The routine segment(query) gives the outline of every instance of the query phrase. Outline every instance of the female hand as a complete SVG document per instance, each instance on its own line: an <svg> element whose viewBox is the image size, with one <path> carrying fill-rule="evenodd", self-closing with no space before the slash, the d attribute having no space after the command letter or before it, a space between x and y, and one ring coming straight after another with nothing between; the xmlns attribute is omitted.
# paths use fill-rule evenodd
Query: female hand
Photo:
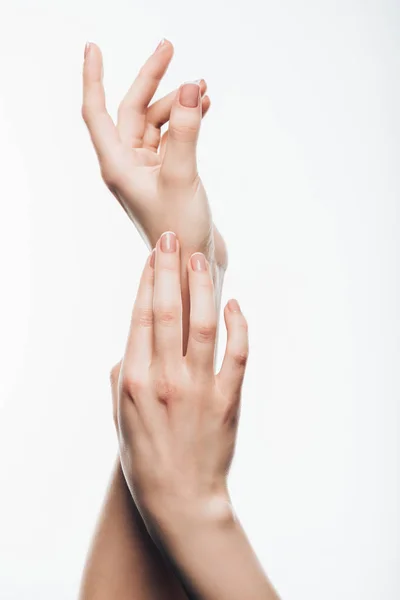
<svg viewBox="0 0 400 600"><path fill-rule="evenodd" d="M154 541L164 550L175 567L189 597L216 600L278 600L277 595L261 567L231 506L227 485L227 475L234 452L242 384L248 352L247 325L236 301L231 300L225 309L225 321L227 329L227 346L220 373L214 374L214 356L217 322L212 278L204 255L196 252L187 263L190 297L189 337L186 356L182 351L182 312L180 278L180 248L175 234L168 232L162 235L144 269L133 311L130 332L119 376L118 396L114 406L115 421L119 439L121 464L126 481Z"/></svg>
<svg viewBox="0 0 400 600"><path fill-rule="evenodd" d="M217 319L212 278L204 255L196 252L187 264L191 307L188 345L186 356L182 354L182 312L180 278L180 249L176 235L168 232L162 235L144 269L133 312L129 336L119 378L119 394L113 410L119 439L121 462L126 481L139 509L147 522L159 524L177 514L181 520L184 514L231 513L227 484L227 475L234 451L242 383L248 351L247 326L236 300L229 301L224 313L228 336L224 360L219 374L214 374L214 359L217 325Z"/></svg>
<svg viewBox="0 0 400 600"><path fill-rule="evenodd" d="M203 79L197 83L188 83L149 106L173 56L173 45L164 39L144 65L119 107L117 125L114 124L106 109L105 96L102 80L102 56L99 48L92 43L86 46L83 74L83 100L82 113L97 153L104 181L152 248L163 231L174 229L180 240L183 253L189 256L192 252L202 250L214 266L225 268L227 260L225 245L219 233L213 225L206 193L197 171L196 156L196 146L202 117L210 107L210 99L204 95L207 87ZM169 121L169 129L161 138L161 126Z"/></svg>

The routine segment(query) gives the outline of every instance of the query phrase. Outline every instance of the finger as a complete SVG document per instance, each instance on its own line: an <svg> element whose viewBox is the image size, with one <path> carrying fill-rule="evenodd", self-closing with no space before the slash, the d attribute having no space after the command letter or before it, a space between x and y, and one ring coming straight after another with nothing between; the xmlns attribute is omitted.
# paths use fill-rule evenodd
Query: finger
<svg viewBox="0 0 400 600"><path fill-rule="evenodd" d="M168 130L164 132L162 136L160 142L160 133L161 133L159 129L155 130L154 127L152 130L154 138L152 140L150 137L146 138L147 132L144 138L148 140L149 148L156 152L160 145L160 157L162 162L165 155L166 145L168 138ZM204 96L202 99L202 117L204 118L208 111L210 107L211 103L209 96ZM158 136L156 140L156 135Z"/></svg>
<svg viewBox="0 0 400 600"><path fill-rule="evenodd" d="M191 256L188 267L188 273L190 297L190 318L188 346L186 356L187 362L193 370L201 371L207 373L213 373L216 337L217 331L217 314L213 282L207 262L203 254L196 253Z"/></svg>
<svg viewBox="0 0 400 600"><path fill-rule="evenodd" d="M161 138L160 145L160 156L162 162L164 159L165 153L168 137L168 131L169 130L165 131ZM202 100L202 117L204 118L208 112L211 105L211 101L209 97L210 96L204 96Z"/></svg>
<svg viewBox="0 0 400 600"><path fill-rule="evenodd" d="M130 328L123 363L123 367L124 373L130 372L141 373L148 368L151 362L152 356L153 324L153 302L154 280L154 251L148 259L144 268L141 278L132 314Z"/></svg>
<svg viewBox="0 0 400 600"><path fill-rule="evenodd" d="M168 140L163 161L161 167L160 176L167 184L171 182L174 186L178 183L190 184L194 181L197 175L196 149L202 114L200 98L200 88L197 82L184 84L180 89L175 98L171 111L168 133Z"/></svg>
<svg viewBox="0 0 400 600"><path fill-rule="evenodd" d="M209 96L205 95L202 100L202 117L204 118L205 116L208 112L211 105L211 101Z"/></svg>
<svg viewBox="0 0 400 600"><path fill-rule="evenodd" d="M92 43L88 43L85 49L85 57L83 69L83 92L82 115L87 126L94 146L100 160L103 160L105 156L112 155L114 149L120 146L120 141L117 130L106 108L105 93L102 78L103 65L101 52L98 46Z"/></svg>
<svg viewBox="0 0 400 600"><path fill-rule="evenodd" d="M142 146L146 123L146 112L149 104L157 89L160 82L168 67L173 55L173 46L168 40L162 40L156 50L148 59L140 71L121 103L118 112L118 128L122 141L132 147L137 148Z"/></svg>
<svg viewBox="0 0 400 600"><path fill-rule="evenodd" d="M225 354L221 368L218 377L221 387L226 393L236 393L240 391L244 375L249 351L247 322L241 311L239 304L236 300L230 300L225 308L224 314L225 322L227 329L227 342Z"/></svg>
<svg viewBox="0 0 400 600"><path fill-rule="evenodd" d="M154 294L153 306L154 318L154 355L165 363L175 363L182 358L182 309L180 275L180 266L179 245L175 234L171 232L165 232L161 237L156 247Z"/></svg>
<svg viewBox="0 0 400 600"><path fill-rule="evenodd" d="M147 111L145 132L142 146L156 152L160 143L161 127L169 121L173 103L177 93L177 89L173 91L151 105ZM210 104L209 97L203 98L207 88L207 83L203 80L199 80L203 116L208 109Z"/></svg>
<svg viewBox="0 0 400 600"><path fill-rule="evenodd" d="M147 122L158 128L167 123L170 118L171 110L178 90L174 90L155 102L148 108L147 115ZM198 83L200 90L200 94L202 99L207 89L207 85L204 79L200 79Z"/></svg>

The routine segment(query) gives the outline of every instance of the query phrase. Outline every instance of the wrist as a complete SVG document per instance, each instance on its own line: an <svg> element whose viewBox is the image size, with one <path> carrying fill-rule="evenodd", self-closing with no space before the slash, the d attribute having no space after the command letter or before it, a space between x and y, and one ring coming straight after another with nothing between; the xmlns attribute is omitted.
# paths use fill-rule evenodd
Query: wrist
<svg viewBox="0 0 400 600"><path fill-rule="evenodd" d="M224 490L204 497L197 496L193 497L178 497L171 495L157 498L148 512L152 526L159 530L159 534L164 538L176 539L210 527L223 528L233 526L237 520L228 492Z"/></svg>

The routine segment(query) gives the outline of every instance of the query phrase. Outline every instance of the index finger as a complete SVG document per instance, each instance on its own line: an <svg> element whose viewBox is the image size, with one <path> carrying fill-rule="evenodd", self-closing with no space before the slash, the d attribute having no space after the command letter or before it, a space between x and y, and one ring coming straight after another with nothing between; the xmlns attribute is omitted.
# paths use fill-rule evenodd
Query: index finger
<svg viewBox="0 0 400 600"><path fill-rule="evenodd" d="M118 132L112 119L107 111L103 81L103 63L100 49L95 43L87 43L85 50L85 57L83 69L83 93L82 116L88 128L93 144L100 159L104 159L104 155L108 154L110 150L120 145L120 141Z"/></svg>

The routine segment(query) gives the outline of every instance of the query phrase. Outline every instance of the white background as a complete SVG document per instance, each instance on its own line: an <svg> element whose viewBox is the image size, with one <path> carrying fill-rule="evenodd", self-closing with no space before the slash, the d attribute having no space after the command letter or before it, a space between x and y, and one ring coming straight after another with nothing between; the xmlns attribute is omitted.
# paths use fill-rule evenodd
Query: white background
<svg viewBox="0 0 400 600"><path fill-rule="evenodd" d="M237 510L260 559L284 600L396 600L400 596L399 533L399 311L400 6L393 0L213 1L53 0L2 0L0 7L0 140L1 174L0 250L1 272L0 351L0 600L68 600L76 597L82 565L116 451L108 383L109 369L121 356L138 278L148 250L100 179L96 159L80 116L82 56L86 39L99 43L105 55L105 81L111 114L143 62L164 35L174 42L177 54L159 92L164 94L184 81L205 77L213 104L202 130L199 152L200 168L217 221L230 249L230 267L223 298L237 296L250 322L251 358L244 393L238 451L231 482Z"/></svg>

